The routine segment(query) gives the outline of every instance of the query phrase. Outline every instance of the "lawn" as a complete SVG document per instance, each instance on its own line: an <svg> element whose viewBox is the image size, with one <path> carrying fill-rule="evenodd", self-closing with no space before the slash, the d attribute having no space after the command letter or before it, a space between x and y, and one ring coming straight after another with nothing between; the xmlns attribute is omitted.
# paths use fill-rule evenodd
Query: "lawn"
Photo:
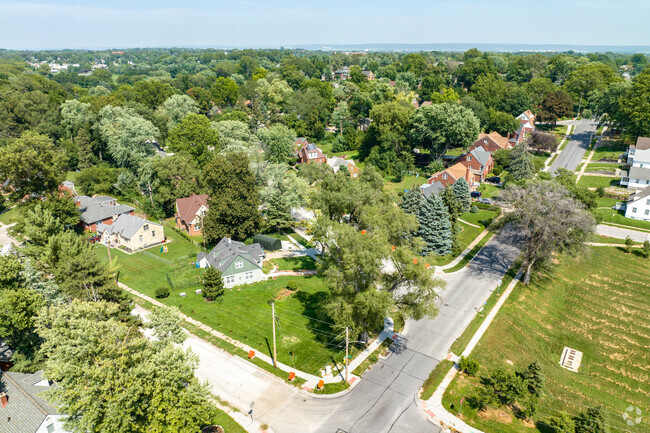
<svg viewBox="0 0 650 433"><path fill-rule="evenodd" d="M120 265L117 280L153 298L156 287L165 286L170 288L170 296L160 301L166 304L178 306L182 312L199 321L269 355L272 338L270 301L275 299L277 320L278 360L311 373L316 373L334 357L338 361L342 360L341 343L328 324L319 321L317 309L329 292L322 278L316 277L284 277L230 289L217 301L209 303L194 291L200 288L200 276L203 271L192 265L199 248L171 230L165 230L168 238L174 240L167 245L169 253L161 253L159 248L150 249L142 253L129 255L111 248L112 262ZM298 281L298 290L294 293L288 293L278 296L290 280ZM296 267L314 266L313 259L311 264L283 259L283 264ZM97 250L102 257L107 258L105 246L98 245ZM180 292L186 292L186 297L179 297Z"/></svg>
<svg viewBox="0 0 650 433"><path fill-rule="evenodd" d="M313 248L314 246L312 242L308 241L303 237L296 232L291 234L291 237L296 241L302 245L307 248Z"/></svg>
<svg viewBox="0 0 650 433"><path fill-rule="evenodd" d="M578 258L560 257L560 263L551 271L533 276L529 288L519 284L501 309L474 351L472 355L481 365L481 375L498 367L519 371L535 360L539 361L545 376L545 385L534 420L546 422L561 409L574 416L589 406L601 406L610 432L619 431L637 432L648 431L643 425L627 426L621 416L630 405L640 408L646 415L650 410L647 348L650 344L650 283L647 278L648 260L635 254L628 255L613 247L591 247L588 255ZM510 409L491 407L480 413L471 407L478 379L460 375L445 393L442 404L457 416L460 398L469 397L462 406L462 419L485 432L529 432L535 425L514 418ZM563 347L570 347L583 352L582 364L578 374L561 368L559 360ZM540 431L549 432L543 425L537 424Z"/></svg>
<svg viewBox="0 0 650 433"><path fill-rule="evenodd" d="M76 171L68 171L66 174L66 181L70 181L75 182L78 174L80 172Z"/></svg>
<svg viewBox="0 0 650 433"><path fill-rule="evenodd" d="M600 217L603 223L612 223L627 226L634 228L639 228L647 230L650 230L650 222L628 218L624 217L625 213L624 211L618 211L611 209L596 209L592 211L592 212Z"/></svg>
<svg viewBox="0 0 650 433"><path fill-rule="evenodd" d="M460 219L471 224L480 225L485 227L489 225L494 217L496 217L498 213L494 211L488 210L479 209L477 213L468 212L462 215L461 215Z"/></svg>
<svg viewBox="0 0 650 433"><path fill-rule="evenodd" d="M592 234L590 237L589 241L592 242L600 243L613 244L625 245L626 240L624 239L609 237L596 234ZM640 245L643 243L638 242L634 242L633 245Z"/></svg>
<svg viewBox="0 0 650 433"><path fill-rule="evenodd" d="M8 225L19 221L22 217L21 213L17 206L12 207L14 208L9 209L4 212L0 213L0 220L3 224Z"/></svg>
<svg viewBox="0 0 650 433"><path fill-rule="evenodd" d="M592 156L592 161L598 161L606 159L609 160L618 160L621 156L629 148L622 141L612 140L604 142L608 145L599 147L595 150L593 158Z"/></svg>
<svg viewBox="0 0 650 433"><path fill-rule="evenodd" d="M623 168L621 164L614 163L600 162L592 162L587 165L586 171L598 171L596 170L604 171L608 171L615 172L617 168L618 169L619 169Z"/></svg>
<svg viewBox="0 0 650 433"><path fill-rule="evenodd" d="M578 182L578 186L579 185L591 188L596 188L601 186L605 188L612 186L618 186L621 177L590 176L582 174L583 175Z"/></svg>
<svg viewBox="0 0 650 433"><path fill-rule="evenodd" d="M474 239L483 231L483 227L477 228L462 223L458 223L461 230L457 235L457 240L459 248L458 255L451 254L443 256L431 256L427 259L431 265L442 266L452 262L461 252L465 250Z"/></svg>
<svg viewBox="0 0 650 433"><path fill-rule="evenodd" d="M459 156L467 152L466 151L463 147L456 147L458 148L453 148L449 149L445 152L445 156Z"/></svg>
<svg viewBox="0 0 650 433"><path fill-rule="evenodd" d="M272 269L273 265L277 265L278 270L291 271L312 270L316 269L316 263L311 257L307 256L302 256L298 257L292 257L273 259L265 261L263 269L266 274Z"/></svg>
<svg viewBox="0 0 650 433"><path fill-rule="evenodd" d="M609 197L596 197L597 207L604 207L610 209L616 204L619 200Z"/></svg>
<svg viewBox="0 0 650 433"><path fill-rule="evenodd" d="M399 193L412 188L416 188L423 184L427 182L427 178L424 176L409 175L405 175L400 183L393 180L386 180L385 185L385 190L394 192Z"/></svg>
<svg viewBox="0 0 650 433"><path fill-rule="evenodd" d="M482 193L481 197L486 198L492 198L499 195L500 194L502 190L501 188L489 183L483 183L478 187L478 191Z"/></svg>

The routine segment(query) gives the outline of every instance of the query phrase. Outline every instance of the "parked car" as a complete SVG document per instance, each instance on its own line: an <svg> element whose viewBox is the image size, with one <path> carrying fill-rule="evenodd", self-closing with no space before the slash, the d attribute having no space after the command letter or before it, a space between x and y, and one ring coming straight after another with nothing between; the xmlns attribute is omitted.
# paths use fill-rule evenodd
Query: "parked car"
<svg viewBox="0 0 650 433"><path fill-rule="evenodd" d="M94 235L87 238L87 240L91 243L95 243L100 241L101 237L98 235Z"/></svg>
<svg viewBox="0 0 650 433"><path fill-rule="evenodd" d="M493 176L491 177L486 179L487 182L498 184L501 183L501 178L498 176Z"/></svg>
<svg viewBox="0 0 650 433"><path fill-rule="evenodd" d="M479 198L477 201L477 202L491 205L492 204L493 204L492 200L489 198Z"/></svg>
<svg viewBox="0 0 650 433"><path fill-rule="evenodd" d="M471 195L471 198L476 199L480 198L482 193L479 191L472 191L470 195Z"/></svg>

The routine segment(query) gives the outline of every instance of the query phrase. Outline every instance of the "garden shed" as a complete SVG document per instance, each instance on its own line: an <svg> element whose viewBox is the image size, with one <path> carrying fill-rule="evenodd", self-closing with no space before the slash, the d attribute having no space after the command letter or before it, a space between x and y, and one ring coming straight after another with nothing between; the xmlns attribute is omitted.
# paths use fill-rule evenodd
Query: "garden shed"
<svg viewBox="0 0 650 433"><path fill-rule="evenodd" d="M260 234L254 235L253 242L258 243L267 251L274 251L282 249L282 240L278 239L268 236Z"/></svg>

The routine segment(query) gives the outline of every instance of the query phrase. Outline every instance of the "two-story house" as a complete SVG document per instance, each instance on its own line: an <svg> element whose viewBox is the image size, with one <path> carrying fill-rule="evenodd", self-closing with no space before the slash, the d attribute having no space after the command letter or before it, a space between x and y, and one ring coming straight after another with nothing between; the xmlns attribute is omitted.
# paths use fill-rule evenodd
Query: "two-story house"
<svg viewBox="0 0 650 433"><path fill-rule="evenodd" d="M473 184L473 175L467 167L459 162L450 167L431 176L427 181L428 184L432 184L439 182L444 187L453 185L459 178L465 178L470 188Z"/></svg>
<svg viewBox="0 0 650 433"><path fill-rule="evenodd" d="M650 185L641 190L638 190L629 197L626 206L625 217L641 220L650 221Z"/></svg>
<svg viewBox="0 0 650 433"><path fill-rule="evenodd" d="M526 111L520 114L516 119L519 120L520 124L516 132L512 134L509 134L508 139L511 148L522 142L526 136L530 133L535 130L535 116L530 110L526 110Z"/></svg>
<svg viewBox="0 0 650 433"><path fill-rule="evenodd" d="M327 159L320 148L316 147L316 145L312 143L305 143L301 148L298 153L298 162L302 164L309 163L325 163Z"/></svg>
<svg viewBox="0 0 650 433"><path fill-rule="evenodd" d="M199 195L193 194L193 196L177 199L175 203L176 211L175 217L177 229L184 231L190 236L202 234L203 219L208 210L208 204L209 196L206 194Z"/></svg>
<svg viewBox="0 0 650 433"><path fill-rule="evenodd" d="M469 151L476 149L477 147L481 147L488 152L494 152L498 150L504 149L508 149L511 147L507 137L502 136L497 132L495 131L488 134L484 133L480 133L478 139L470 146Z"/></svg>
<svg viewBox="0 0 650 433"><path fill-rule="evenodd" d="M629 171L621 171L621 180L620 185L632 189L642 189L650 185L650 137L639 137L635 145L631 145L628 151L627 162L630 166Z"/></svg>
<svg viewBox="0 0 650 433"><path fill-rule="evenodd" d="M262 270L262 262L266 256L262 246L258 243L247 245L241 242L235 241L229 238L224 238L208 253L201 252L197 256L197 266L201 268L213 267L219 270L222 274L224 287L229 288L239 285L252 283L265 280L266 276Z"/></svg>
<svg viewBox="0 0 650 433"><path fill-rule="evenodd" d="M477 183L481 183L485 181L486 175L490 173L492 170L494 163L491 153L486 150L482 147L477 147L456 159L456 162L462 164L467 167L473 176L473 180Z"/></svg>

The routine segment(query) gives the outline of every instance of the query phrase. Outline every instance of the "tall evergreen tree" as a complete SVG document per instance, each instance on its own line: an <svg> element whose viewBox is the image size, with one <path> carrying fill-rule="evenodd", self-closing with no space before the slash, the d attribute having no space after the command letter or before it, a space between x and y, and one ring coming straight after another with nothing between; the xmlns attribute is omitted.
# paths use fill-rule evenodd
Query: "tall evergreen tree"
<svg viewBox="0 0 650 433"><path fill-rule="evenodd" d="M470 193L469 186L467 182L464 178L461 178L453 184L452 189L454 195L456 199L461 205L461 213L465 213L469 211L471 206L471 198Z"/></svg>
<svg viewBox="0 0 650 433"><path fill-rule="evenodd" d="M440 195L440 197L447 209L452 226L453 229L456 229L458 219L463 212L463 204L458 200L451 187L447 186Z"/></svg>
<svg viewBox="0 0 650 433"><path fill-rule="evenodd" d="M513 148L510 157L510 163L508 167L509 176L513 181L518 182L533 178L534 172L534 168L531 156L524 141Z"/></svg>
<svg viewBox="0 0 650 433"><path fill-rule="evenodd" d="M416 215L421 203L424 198L420 190L417 186L413 186L413 187L405 192L402 198L402 203L401 201L400 206L404 211L404 212L410 215Z"/></svg>
<svg viewBox="0 0 650 433"><path fill-rule="evenodd" d="M291 207L288 203L286 196L280 191L276 190L271 195L268 201L267 208L264 213L267 227L280 231L283 229L289 229L294 226L294 221L291 215Z"/></svg>
<svg viewBox="0 0 650 433"><path fill-rule="evenodd" d="M449 213L441 198L437 196L430 196L429 198L422 200L420 207L417 214L420 226L418 233L424 242L423 254L433 253L439 255L445 255L450 254L452 250L453 238L452 226Z"/></svg>
<svg viewBox="0 0 650 433"><path fill-rule="evenodd" d="M203 286L202 295L208 300L212 300L219 297L223 295L224 291L224 287L222 277L222 273L217 269L209 266L203 276Z"/></svg>

